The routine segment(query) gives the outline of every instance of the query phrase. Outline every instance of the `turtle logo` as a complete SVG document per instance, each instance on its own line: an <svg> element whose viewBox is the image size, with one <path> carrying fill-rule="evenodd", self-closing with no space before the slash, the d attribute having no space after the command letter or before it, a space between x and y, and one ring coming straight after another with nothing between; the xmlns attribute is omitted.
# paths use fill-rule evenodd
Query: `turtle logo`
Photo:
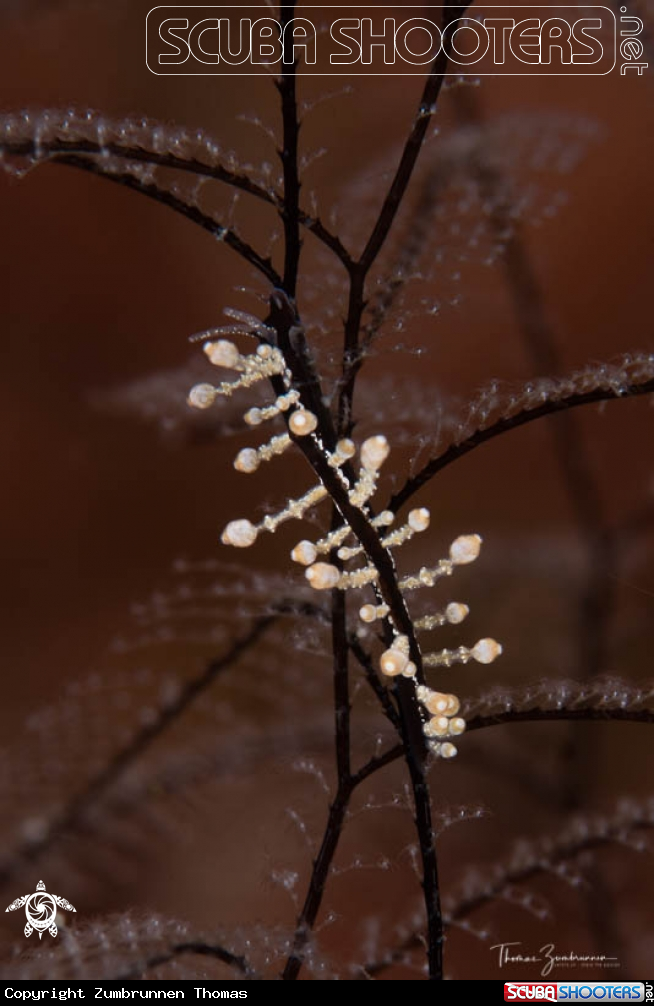
<svg viewBox="0 0 654 1006"><path fill-rule="evenodd" d="M24 930L26 938L30 936L35 929L39 933L39 940L47 929L52 937L56 937L58 932L56 921L57 907L73 912L77 911L66 899L46 892L43 881L38 881L35 893L19 897L6 908L6 912L12 911L24 906L26 914L27 922Z"/></svg>

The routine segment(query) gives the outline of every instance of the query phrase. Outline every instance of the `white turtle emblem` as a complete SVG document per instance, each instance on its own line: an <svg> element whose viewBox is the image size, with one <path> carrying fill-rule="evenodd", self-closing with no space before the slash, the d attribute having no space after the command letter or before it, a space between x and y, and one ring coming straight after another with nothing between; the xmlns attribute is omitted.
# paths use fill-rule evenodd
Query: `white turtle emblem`
<svg viewBox="0 0 654 1006"><path fill-rule="evenodd" d="M39 881L35 893L19 897L6 908L6 912L12 911L24 906L27 918L27 922L24 930L26 938L30 936L35 929L41 939L44 931L48 930L52 937L56 937L58 932L56 922L57 906L75 913L76 909L67 900L56 895L47 893L43 881Z"/></svg>

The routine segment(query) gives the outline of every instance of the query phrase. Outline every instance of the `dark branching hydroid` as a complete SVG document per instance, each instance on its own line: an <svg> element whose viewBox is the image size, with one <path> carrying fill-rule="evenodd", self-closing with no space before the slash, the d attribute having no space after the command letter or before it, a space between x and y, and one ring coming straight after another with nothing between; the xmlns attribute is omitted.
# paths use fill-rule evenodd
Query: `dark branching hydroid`
<svg viewBox="0 0 654 1006"><path fill-rule="evenodd" d="M257 479L261 469L273 472L279 506L245 510L240 502L220 527L222 555L178 564L171 584L134 608L135 627L116 642L126 698L111 727L101 715L123 686L104 673L32 721L33 742L45 749L65 730L60 773L20 783L30 798L15 805L0 873L5 889L30 864L76 862L87 835L125 858L168 806L186 801L194 829L201 813L193 795L282 758L318 789L306 821L299 807L287 807L303 866L269 866L267 879L287 896L283 926L181 925L157 916L107 916L64 933L58 945L29 948L3 968L13 978L235 977L241 980L397 976L393 968L418 966L430 980L443 979L445 933L473 932L476 914L496 901L540 907L530 881L549 873L577 884L579 860L652 827L650 804L636 801L600 820L589 816L566 823L552 841L527 843L465 877L457 891L439 868L438 847L454 823L485 818L477 806L444 807L451 759L504 766L502 778L536 788L525 751L517 760L504 741L483 747L490 727L561 721L653 723L652 687L606 673L606 627L613 599L608 579L630 534L605 519L594 474L575 418L586 407L654 392L654 354L640 352L563 372L524 235L523 219L538 215L533 197L521 193L516 165L567 172L596 133L581 119L534 125L523 116L485 123L474 90L449 88L454 126L435 136L432 123L442 101L451 24L462 8L444 7L444 48L430 72L408 131L380 196L368 182L343 177L339 197L351 217L333 225L304 190L296 67L288 67L275 82L280 100L279 158L248 165L205 132L72 110L27 112L0 116L0 149L5 167L18 176L45 162L74 167L146 196L200 226L255 275L257 313L230 307L200 339L192 369L160 374L100 400L103 407L138 412L202 445L249 430L249 440L234 451L234 468ZM532 652L520 653L520 684L496 686L488 671L463 678L461 698L453 665L490 664L501 655L504 621L495 626L496 597L488 590L480 534L464 526L438 545L429 534L432 481L454 462L521 427L552 416L555 455L582 534L583 566L575 679L563 668L532 671ZM492 261L504 275L522 340L539 376L521 385L495 380L469 402L454 405L443 388L397 386L390 370L367 382L366 367L384 368L389 348L420 352L419 341L395 345L408 319L430 333L442 308L457 304L460 294L448 291L443 305L424 293L438 269L440 232L446 227L474 261ZM348 835L362 836L374 816L409 809L413 824L393 853L353 854ZM169 647L175 655L212 652L199 670L141 678L132 671L142 652ZM373 922L387 879L394 898L406 864L413 894L422 888L421 906L378 933ZM349 869L371 874L370 911L330 907L330 887ZM574 780L564 794L541 780L558 819L583 808L583 794ZM270 244L242 232L234 196L257 204ZM277 530L274 572L256 568L255 547ZM329 922L340 914L348 948L329 942ZM544 737L534 729L533 764L543 757ZM588 738L566 735L571 760ZM564 202L556 193L541 209L546 218ZM135 697L141 679L151 691L147 708ZM368 787L388 774L377 801ZM319 275L303 266L310 253L320 265ZM300 520L304 527L291 538L285 524ZM472 611L470 636L457 628ZM649 509L631 525L647 529ZM281 20L293 17L293 4L283 4ZM479 558L477 579L464 569ZM74 746L91 754L80 764Z"/></svg>

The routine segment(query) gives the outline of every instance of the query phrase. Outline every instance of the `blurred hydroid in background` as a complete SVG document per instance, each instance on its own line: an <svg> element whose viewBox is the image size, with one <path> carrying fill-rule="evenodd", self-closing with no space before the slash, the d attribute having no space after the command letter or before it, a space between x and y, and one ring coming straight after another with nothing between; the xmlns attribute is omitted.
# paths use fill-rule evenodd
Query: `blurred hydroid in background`
<svg viewBox="0 0 654 1006"><path fill-rule="evenodd" d="M49 154L53 137L167 150L242 173L277 191L284 133L274 78L156 77L145 67L143 35L147 4L11 3L1 13L3 266L2 466L4 491L2 884L7 904L41 878L78 908L58 916L59 937L28 945L14 912L1 918L5 977L277 977L290 954L335 785L331 618L288 555L301 536L314 540L329 529L326 509L303 531L285 526L244 553L227 550L218 540L229 519L272 512L307 489L308 464L296 451L246 479L232 468L236 453L253 442L242 412L271 398L257 391L198 414L185 404L189 388L216 375L189 336L229 322L225 307L267 318L272 285L226 244L154 200ZM366 287L365 357L354 398L353 440L384 433L393 447L375 500L378 510L433 458L446 457L411 505L431 508L431 529L402 548L401 573L435 562L460 533L480 533L485 546L478 562L439 589L437 604L463 600L471 607L466 624L440 630L435 647L455 647L490 634L504 644L501 662L452 669L443 687L462 696L467 719L479 726L461 741L459 758L428 770L446 936L446 978L538 978L542 965L500 967L497 944L520 943L528 955L553 942L561 955L591 955L591 967L562 963L555 979L637 978L650 962L653 926L647 845L652 823L651 758L652 491L651 330L651 80L615 72L603 77L482 78L443 88L405 197ZM397 759L356 788L299 977L425 979L425 918L411 788L403 761ZM297 79L302 208L354 252L360 253L375 224L420 102L424 78L390 77ZM348 274L324 242L304 229L296 301L329 404L337 402ZM274 206L214 180L140 164L140 186L156 183L226 224L283 272L286 234ZM358 767L398 741L353 650L350 657L353 753ZM377 653L376 632L357 621L355 604L348 625L361 649ZM496 421L539 409L542 419L511 423L500 437L481 434ZM100 171L116 171L113 148ZM580 395L579 408L554 408Z"/></svg>

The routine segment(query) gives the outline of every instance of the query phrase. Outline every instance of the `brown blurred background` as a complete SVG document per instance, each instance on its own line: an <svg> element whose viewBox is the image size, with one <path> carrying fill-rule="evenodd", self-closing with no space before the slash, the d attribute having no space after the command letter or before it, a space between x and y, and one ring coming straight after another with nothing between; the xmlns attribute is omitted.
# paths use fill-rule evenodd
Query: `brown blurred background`
<svg viewBox="0 0 654 1006"><path fill-rule="evenodd" d="M232 471L231 460L246 436L199 445L179 429L172 435L132 414L117 389L184 366L200 351L187 346L188 335L221 322L225 305L263 314L266 307L234 287L265 288L226 248L172 212L108 182L48 164L22 177L2 176L2 382L0 438L3 481L3 733L7 781L6 854L9 859L26 820L62 803L128 734L171 675L184 679L215 652L203 621L199 646L186 645L187 626L171 622L172 645L111 649L117 637L139 640L129 609L156 590L176 589L175 558L223 560L217 541L223 523L306 487L302 465L286 458L254 485ZM149 771L180 772L202 760L165 800L154 788L106 815L120 820L62 842L50 860L20 869L4 892L7 903L39 880L77 905L80 923L108 911L157 911L208 928L253 922L291 927L296 907L271 874L296 869L300 896L311 856L286 811L303 816L314 847L328 806L325 792L291 768L298 756L313 758L331 780L328 660L299 648L294 673L282 641L274 654L262 648L227 687L228 706L218 688L162 745ZM505 123L516 191L535 190L522 227L563 371L651 346L651 81L614 73L598 78L485 79L476 96L489 123ZM419 499L435 516L427 554L439 557L456 534L478 530L487 542L483 560L457 584L457 598L472 603L465 639L492 634L505 644L505 656L494 668L461 671L461 692L475 694L491 683L579 677L578 611L589 591L589 561L547 420L495 440L443 473ZM73 106L203 127L246 162L275 161L273 143L243 117L257 115L279 133L276 94L268 78L155 77L146 69L142 45L146 3L4 4L0 19L2 110ZM448 199L419 283L405 294L400 329L383 338L364 378L361 406L374 402L391 442L403 399L424 398L424 414L399 423L396 480L406 470L420 433L437 426L439 413L460 410L492 378L516 382L540 375L517 322L500 262L491 267L461 237L455 201ZM442 874L450 886L474 863L504 856L518 835L556 833L571 812L611 811L619 797L649 794L653 765L647 725L499 728L462 743L459 761L434 781L438 805L485 805L487 820L462 824L443 839ZM578 412L575 423L605 528L643 521L603 577L613 594L600 671L639 682L650 677L654 575L651 564L652 410L643 398ZM550 921L537 920L516 905L489 910L487 942L454 932L447 974L459 978L501 978L490 943L522 939L537 947L555 936L563 951L600 952L621 958L621 977L638 979L654 958L649 855L621 849L600 855L581 894L550 877L530 886L552 906ZM421 80L370 77L306 114L303 151L326 148L304 179L326 220L338 203L344 227L365 235L419 97ZM387 855L391 868L347 873L325 900L340 916L323 938L333 961L348 961L353 940L392 945L392 924L420 903L406 848L412 839L409 813L391 808L356 817L342 855L343 867L358 854L369 865ZM340 270L325 274L323 253L308 238L304 258L307 309L329 319L319 346L338 355L343 290ZM243 565L295 577L285 558L298 534L286 532L244 556ZM273 221L244 198L233 212L240 228L266 249ZM581 145L571 172L533 168L540 135L559 152ZM448 92L437 119L441 132L424 150L427 161L457 128L456 94ZM381 725L372 706L363 707L361 751L368 752ZM302 80L302 99L337 93L343 81ZM382 804L403 790L398 767L377 783ZM227 772L224 755L243 743L248 754ZM1 937L22 947L18 919ZM275 698L256 704L260 674ZM379 420L361 414L361 429L376 433ZM215 620L223 625L234 609L228 597ZM235 570L210 576L229 590ZM54 709L49 718L25 724L42 706ZM421 299L441 304L437 316L426 316ZM158 807L143 825L148 792ZM178 381L164 404L174 415ZM396 248L406 237L407 217L399 222ZM388 977L420 978L410 969ZM305 678L322 676L306 694ZM67 687L86 681L73 698Z"/></svg>

